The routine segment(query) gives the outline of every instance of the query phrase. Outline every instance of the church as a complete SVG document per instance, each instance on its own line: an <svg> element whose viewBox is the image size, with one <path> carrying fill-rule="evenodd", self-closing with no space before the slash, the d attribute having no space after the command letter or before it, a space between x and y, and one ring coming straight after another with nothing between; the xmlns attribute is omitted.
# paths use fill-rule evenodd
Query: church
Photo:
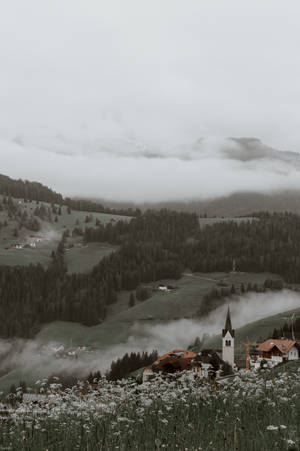
<svg viewBox="0 0 300 451"><path fill-rule="evenodd" d="M230 365L234 369L235 362L234 361L234 345L235 331L232 327L230 312L229 306L228 308L224 329L222 331L222 360Z"/></svg>

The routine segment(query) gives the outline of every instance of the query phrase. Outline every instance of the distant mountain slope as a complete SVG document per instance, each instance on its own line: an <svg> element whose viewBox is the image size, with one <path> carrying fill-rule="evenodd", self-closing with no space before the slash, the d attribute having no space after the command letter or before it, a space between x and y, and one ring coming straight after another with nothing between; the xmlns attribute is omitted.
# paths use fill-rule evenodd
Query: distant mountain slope
<svg viewBox="0 0 300 451"><path fill-rule="evenodd" d="M114 208L140 208L141 210L167 208L177 211L190 212L195 212L201 216L206 215L210 217L219 217L223 216L228 217L248 216L255 212L261 211L280 212L289 211L300 215L300 190L283 190L272 193L246 192L237 192L227 196L218 197L213 199L186 201L171 201L139 204L116 202L107 202L103 199L99 200L104 206L108 205Z"/></svg>
<svg viewBox="0 0 300 451"><path fill-rule="evenodd" d="M241 216L248 215L254 212L261 211L279 212L288 211L295 213L300 214L300 191L297 190L293 191L282 191L271 194L245 192L235 193L229 196L219 198L206 201L191 203L191 207L200 213L205 213L209 216Z"/></svg>
<svg viewBox="0 0 300 451"><path fill-rule="evenodd" d="M284 162L295 167L300 167L300 154L295 152L285 151L276 150L271 147L266 145L256 138L228 138L227 142L233 142L237 146L225 146L223 152L228 158L237 160L242 161L249 161L265 159L275 161Z"/></svg>

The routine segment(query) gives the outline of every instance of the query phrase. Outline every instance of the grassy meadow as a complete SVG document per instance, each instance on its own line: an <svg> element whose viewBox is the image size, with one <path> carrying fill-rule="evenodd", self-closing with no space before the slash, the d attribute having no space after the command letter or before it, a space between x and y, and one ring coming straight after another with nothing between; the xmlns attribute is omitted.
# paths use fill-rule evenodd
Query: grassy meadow
<svg viewBox="0 0 300 451"><path fill-rule="evenodd" d="M45 449L49 451L64 450L141 450L145 451L167 449L172 450L208 450L212 451L229 450L257 451L282 450L296 451L300 445L300 383L299 362L291 366L283 366L276 371L244 372L238 374L227 384L218 389L215 385L205 382L190 372L185 372L175 375L170 375L168 379L158 377L152 381L139 385L132 380L109 383L103 378L91 386L83 383L62 392L59 382L50 385L44 380L35 385L45 394L45 401L37 405L17 402L0 429L0 445L2 449L39 451ZM19 399L23 398L20 392Z"/></svg>
<svg viewBox="0 0 300 451"><path fill-rule="evenodd" d="M81 247L73 247L66 250L65 256L65 260L69 273L76 273L87 272L91 270L101 259L117 249L117 246L113 246L105 243L89 243Z"/></svg>

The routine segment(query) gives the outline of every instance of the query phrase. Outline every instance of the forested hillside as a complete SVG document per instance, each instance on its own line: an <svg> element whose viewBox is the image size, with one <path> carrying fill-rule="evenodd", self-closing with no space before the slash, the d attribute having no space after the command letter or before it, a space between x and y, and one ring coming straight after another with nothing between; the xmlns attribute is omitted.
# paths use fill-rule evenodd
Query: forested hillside
<svg viewBox="0 0 300 451"><path fill-rule="evenodd" d="M88 273L68 274L65 261L66 231L56 250L52 254L50 266L32 265L24 267L0 266L0 334L5 337L16 336L28 337L34 335L42 323L58 320L80 322L87 325L97 324L106 318L107 306L117 301L117 293L123 290L134 290L142 284L163 279L178 279L185 268L200 272L231 271L234 259L237 271L252 272L267 272L279 274L289 283L300 283L300 216L288 213L277 214L257 213L255 221L217 223L200 229L196 214L180 213L165 210L157 211L149 210L128 222L122 221L105 224L98 222L91 227L88 221L82 235L86 242L104 242L118 245L118 250L103 259Z"/></svg>
<svg viewBox="0 0 300 451"><path fill-rule="evenodd" d="M206 272L223 270L227 271L232 269L233 258L235 261L237 271L254 272L268 271L283 276L288 283L299 283L300 279L300 216L289 213L273 213L264 212L254 215L260 220L249 222L242 222L238 224L234 222L224 223L216 223L209 227L206 227L197 234L197 244L188 247L188 254L185 261L193 271L201 271Z"/></svg>
<svg viewBox="0 0 300 451"><path fill-rule="evenodd" d="M131 290L138 287L140 283L158 280L166 278L175 279L180 277L183 267L180 257L180 247L193 233L197 233L198 227L197 216L163 211L161 212L150 212L131 221L133 226L107 224L105 228L106 239L109 239L109 233L117 231L115 238L110 238L118 242L122 244L118 251L105 258L88 274L67 274L64 258L66 233L63 237L56 250L52 255L52 262L47 269L39 265L31 265L27 267L0 267L0 277L1 283L0 290L0 330L2 336L32 336L37 330L40 324L56 320L75 321L90 325L97 324L106 318L106 306L117 301L117 292L121 290ZM140 236L136 233L139 228Z"/></svg>
<svg viewBox="0 0 300 451"><path fill-rule="evenodd" d="M52 203L56 203L63 204L63 196L55 192L54 191L38 182L33 182L20 180L16 180L4 175L0 174L0 194L7 196L11 196L15 198L24 198L30 200L36 200L48 202Z"/></svg>
<svg viewBox="0 0 300 451"><path fill-rule="evenodd" d="M0 174L0 195L9 196L16 198L20 198L32 201L32 200L51 203L54 204L65 205L73 210L106 213L111 213L132 216L140 214L139 210L134 208L126 208L112 209L108 207L105 207L100 203L82 199L72 199L68 197L65 198L51 189L38 182L33 182L25 180L16 180L4 175Z"/></svg>

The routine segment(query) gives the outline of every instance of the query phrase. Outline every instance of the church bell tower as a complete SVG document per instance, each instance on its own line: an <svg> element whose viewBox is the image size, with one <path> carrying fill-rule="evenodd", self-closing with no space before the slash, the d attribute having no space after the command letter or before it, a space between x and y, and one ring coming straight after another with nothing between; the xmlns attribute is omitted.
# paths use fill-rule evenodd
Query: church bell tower
<svg viewBox="0 0 300 451"><path fill-rule="evenodd" d="M227 363L231 365L232 368L234 368L234 340L235 332L232 328L230 313L230 310L228 306L227 316L226 317L225 327L222 331L222 360Z"/></svg>

